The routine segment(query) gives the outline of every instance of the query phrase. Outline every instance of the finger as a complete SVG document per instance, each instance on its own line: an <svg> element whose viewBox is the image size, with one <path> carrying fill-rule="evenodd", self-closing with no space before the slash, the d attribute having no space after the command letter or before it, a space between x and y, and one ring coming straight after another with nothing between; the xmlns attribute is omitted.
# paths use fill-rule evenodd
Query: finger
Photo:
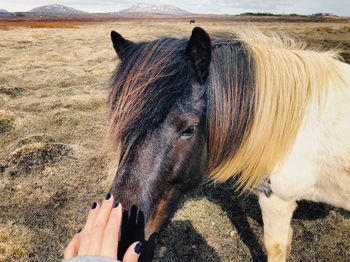
<svg viewBox="0 0 350 262"><path fill-rule="evenodd" d="M113 259L117 259L118 247L118 243L120 227L122 216L122 209L121 205L117 201L114 205L114 207L111 212L110 215L108 222L105 228L103 238L100 255L102 256L109 257Z"/></svg>
<svg viewBox="0 0 350 262"><path fill-rule="evenodd" d="M121 226L120 233L120 237L118 245L118 259L121 260L122 260L123 256L125 253L127 249L132 242L129 241L128 226L129 220L128 222L129 214L127 210L123 210Z"/></svg>
<svg viewBox="0 0 350 262"><path fill-rule="evenodd" d="M105 199L102 204L100 208L99 212L96 218L91 232L89 245L88 250L88 255L97 256L99 255L102 244L103 236L105 228L109 219L110 214L113 207L113 197L114 196L109 193L107 193Z"/></svg>
<svg viewBox="0 0 350 262"><path fill-rule="evenodd" d="M139 242L135 242L129 247L125 254L123 258L123 262L137 262L141 252L142 244Z"/></svg>
<svg viewBox="0 0 350 262"><path fill-rule="evenodd" d="M77 255L79 244L79 234L75 234L74 236L68 244L64 252L64 258L67 259L74 257Z"/></svg>
<svg viewBox="0 0 350 262"><path fill-rule="evenodd" d="M89 245L91 232L100 208L99 204L93 201L90 211L89 210L87 221L84 227L80 233L80 244L78 250L78 256L82 256L87 254Z"/></svg>

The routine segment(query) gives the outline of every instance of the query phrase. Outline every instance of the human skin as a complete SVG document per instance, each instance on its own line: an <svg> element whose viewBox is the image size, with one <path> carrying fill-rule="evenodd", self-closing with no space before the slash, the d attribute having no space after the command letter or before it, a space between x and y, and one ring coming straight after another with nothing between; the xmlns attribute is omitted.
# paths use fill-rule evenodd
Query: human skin
<svg viewBox="0 0 350 262"><path fill-rule="evenodd" d="M96 256L105 257L117 260L119 235L120 227L122 219L122 205L114 200L114 196L112 194L108 193L103 201L101 205L95 202L92 205L89 211L86 223L82 230L79 233L75 234L68 244L64 252L64 258L69 259L78 256ZM123 262L137 262L141 249L141 242L134 242L127 250L123 258Z"/></svg>

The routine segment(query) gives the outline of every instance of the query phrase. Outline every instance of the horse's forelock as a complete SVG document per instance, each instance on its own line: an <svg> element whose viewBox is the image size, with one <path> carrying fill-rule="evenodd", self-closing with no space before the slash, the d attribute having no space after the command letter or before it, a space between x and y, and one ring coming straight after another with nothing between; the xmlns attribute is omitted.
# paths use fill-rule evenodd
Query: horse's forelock
<svg viewBox="0 0 350 262"><path fill-rule="evenodd" d="M132 142L150 132L161 123L169 112L173 104L182 98L189 97L190 89L190 83L194 73L191 69L190 64L185 55L186 39L165 38L146 43L142 43L129 54L125 56L112 78L113 82L111 88L109 97L110 115L110 131L108 143L116 145L122 140L127 144ZM123 148L129 145L122 145Z"/></svg>

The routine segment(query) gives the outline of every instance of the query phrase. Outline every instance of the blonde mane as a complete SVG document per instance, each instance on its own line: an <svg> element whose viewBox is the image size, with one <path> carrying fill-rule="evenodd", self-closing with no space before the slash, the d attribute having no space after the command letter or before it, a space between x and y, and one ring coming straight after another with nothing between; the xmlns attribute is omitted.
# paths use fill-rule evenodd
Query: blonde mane
<svg viewBox="0 0 350 262"><path fill-rule="evenodd" d="M240 147L230 158L211 170L210 177L216 181L224 181L235 175L241 174L239 178L239 182L243 189L253 188L265 177L271 172L278 162L282 160L291 146L309 108L310 103L315 99L320 106L326 94L331 82L336 83L343 81L340 72L337 51L329 51L307 50L305 44L286 37L275 35L268 36L257 30L248 30L225 35L224 37L240 41L247 47L254 63L255 94L254 99L255 114L250 130L246 132Z"/></svg>

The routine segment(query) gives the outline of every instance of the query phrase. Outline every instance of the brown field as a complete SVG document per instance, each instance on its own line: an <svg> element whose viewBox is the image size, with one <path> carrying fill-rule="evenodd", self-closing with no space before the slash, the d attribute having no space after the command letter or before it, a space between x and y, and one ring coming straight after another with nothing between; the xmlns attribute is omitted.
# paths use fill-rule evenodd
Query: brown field
<svg viewBox="0 0 350 262"><path fill-rule="evenodd" d="M62 257L62 251L69 238L83 225L91 201L101 199L108 188L107 176L110 170L105 159L100 159L91 167L91 159L100 146L106 127L106 100L109 77L118 62L109 39L110 30L116 30L133 41L149 40L163 36L189 36L192 28L185 20L149 19L123 19L119 21L88 22L84 21L0 21L0 200L0 261L59 261ZM156 250L155 261L264 261L264 253L262 242L262 224L260 211L255 196L239 196L229 183L224 185L206 185L187 195L171 223L162 233ZM289 261L350 261L350 213L327 205L301 202L292 223L294 229L293 248ZM255 26L264 31L272 30L290 35L324 48L340 48L345 61L350 63L350 22L343 19L319 21L312 21L253 20L207 19L200 18L196 23L210 32L226 31L245 26Z"/></svg>
<svg viewBox="0 0 350 262"><path fill-rule="evenodd" d="M1 21L0 19L0 29L3 30L9 30L15 28L21 27L30 28L76 28L81 27L81 26L86 24L86 22L80 21L28 21L24 20L20 21Z"/></svg>

